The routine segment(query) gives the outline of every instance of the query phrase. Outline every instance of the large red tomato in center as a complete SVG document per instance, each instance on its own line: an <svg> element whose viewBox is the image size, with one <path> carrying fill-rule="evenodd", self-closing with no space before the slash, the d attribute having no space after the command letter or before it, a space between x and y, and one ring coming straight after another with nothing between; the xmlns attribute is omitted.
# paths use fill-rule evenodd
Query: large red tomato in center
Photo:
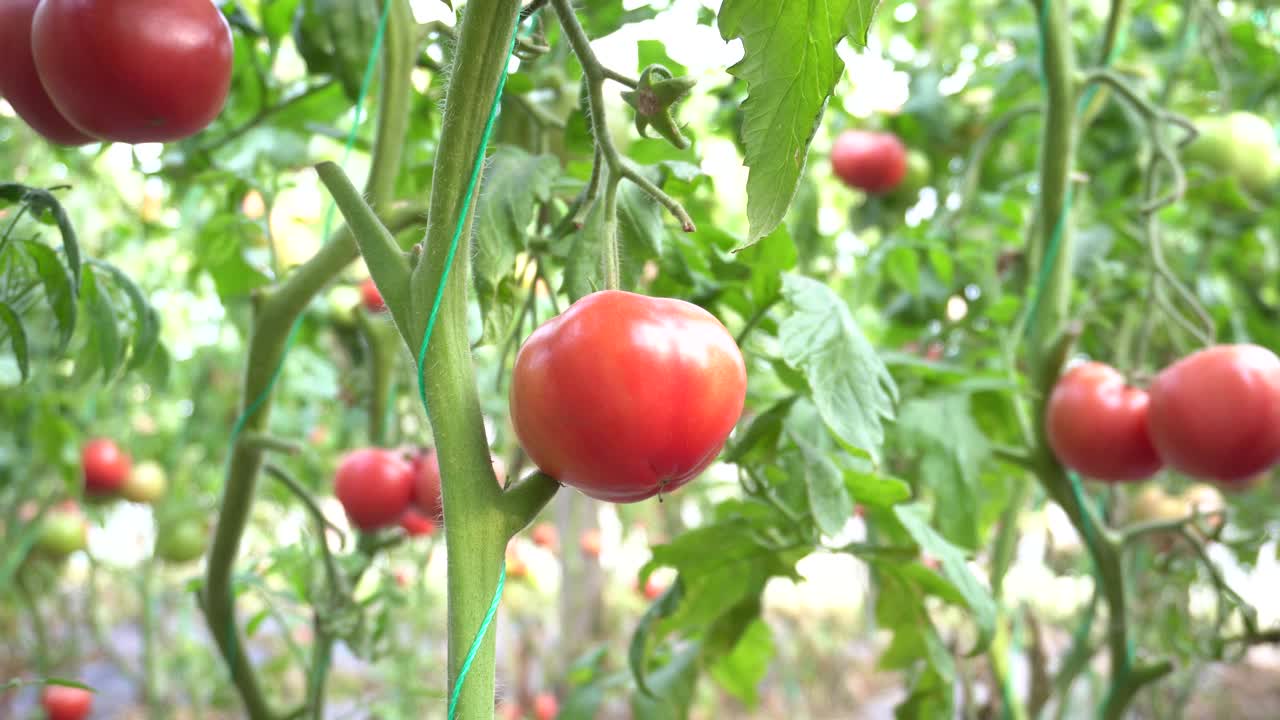
<svg viewBox="0 0 1280 720"><path fill-rule="evenodd" d="M832 168L836 175L849 186L874 194L886 193L896 188L903 180L907 173L908 165L907 151L903 143L894 134L857 130L846 130L838 136L832 148L831 157Z"/></svg>
<svg viewBox="0 0 1280 720"><path fill-rule="evenodd" d="M35 131L52 142L65 145L79 145L94 141L91 137L77 129L60 114L42 85L36 69L31 47L32 20L39 0L0 0L0 95L8 101L18 116Z"/></svg>
<svg viewBox="0 0 1280 720"><path fill-rule="evenodd" d="M745 398L746 374L742 353L724 326L706 310L684 301L606 290L581 298L561 315L546 322L531 335L517 354L510 396L511 417L520 442L534 463L546 474L597 499L621 503L638 501L678 488L697 476L714 460L740 416Z"/></svg>
<svg viewBox="0 0 1280 720"><path fill-rule="evenodd" d="M1150 477L1160 469L1162 463L1147 433L1149 400L1146 391L1128 386L1120 373L1107 365L1095 362L1079 365L1069 370L1058 380L1048 402L1046 428L1050 445L1056 457L1066 466L1088 477L1109 482L1135 481Z"/></svg>
<svg viewBox="0 0 1280 720"><path fill-rule="evenodd" d="M1253 345L1223 345L1193 353L1163 370L1151 386L1150 430L1152 439L1160 454L1170 466L1185 474L1234 486L1242 485L1280 461L1280 359L1268 349Z"/></svg>
<svg viewBox="0 0 1280 720"><path fill-rule="evenodd" d="M88 717L93 701L93 692L82 688L58 685L49 685L44 688L41 701L49 720L82 720Z"/></svg>
<svg viewBox="0 0 1280 720"><path fill-rule="evenodd" d="M350 452L341 459L335 478L335 494L355 527L364 530L373 530L397 523L411 502L413 491L412 467L394 452L377 448L365 448Z"/></svg>
<svg viewBox="0 0 1280 720"><path fill-rule="evenodd" d="M230 27L216 5L209 0L42 0L34 16L31 44L40 79L59 111L76 127L101 139L131 143L172 141L192 135L204 128L220 113L229 91L233 59L233 43Z"/></svg>

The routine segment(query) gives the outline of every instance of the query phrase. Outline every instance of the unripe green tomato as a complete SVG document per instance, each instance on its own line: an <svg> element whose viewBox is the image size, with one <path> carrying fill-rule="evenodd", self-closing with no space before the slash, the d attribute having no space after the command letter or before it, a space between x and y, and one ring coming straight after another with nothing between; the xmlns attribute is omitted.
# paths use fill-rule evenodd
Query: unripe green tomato
<svg viewBox="0 0 1280 720"><path fill-rule="evenodd" d="M897 192L913 198L928 184L931 178L931 163L926 155L916 150L909 150L907 156L907 169L903 180L897 189Z"/></svg>
<svg viewBox="0 0 1280 720"><path fill-rule="evenodd" d="M167 487L167 480L165 472L159 464L152 461L147 461L137 466L120 490L121 495L128 500L139 503L152 503L164 495Z"/></svg>
<svg viewBox="0 0 1280 720"><path fill-rule="evenodd" d="M198 521L185 521L159 528L156 539L155 554L159 559L172 563L186 563L197 559L203 555L207 541L205 528Z"/></svg>
<svg viewBox="0 0 1280 720"><path fill-rule="evenodd" d="M39 551L51 556L61 558L87 547L87 530L84 519L77 511L55 509L49 511L42 522L35 546Z"/></svg>
<svg viewBox="0 0 1280 720"><path fill-rule="evenodd" d="M1275 131L1269 122L1263 118L1247 112L1234 112L1225 116L1201 118L1195 123L1201 134L1186 148L1185 157L1188 162L1201 164L1237 179L1243 188L1254 194L1267 194L1280 180L1280 151L1277 147Z"/></svg>

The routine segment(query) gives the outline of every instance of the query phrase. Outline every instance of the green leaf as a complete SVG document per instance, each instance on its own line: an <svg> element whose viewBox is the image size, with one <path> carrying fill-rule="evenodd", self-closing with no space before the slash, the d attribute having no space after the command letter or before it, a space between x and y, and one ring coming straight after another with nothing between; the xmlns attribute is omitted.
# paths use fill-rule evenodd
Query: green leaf
<svg viewBox="0 0 1280 720"><path fill-rule="evenodd" d="M59 341L56 352L60 353L65 349L73 334L75 327L77 306L72 277L53 249L41 243L32 242L22 245L27 253L34 261L45 290L46 297L53 312L58 327Z"/></svg>
<svg viewBox="0 0 1280 720"><path fill-rule="evenodd" d="M650 676L649 687L652 692L648 694L636 692L631 699L633 717L648 720L687 720L698 676L695 665L701 651L698 643L691 643Z"/></svg>
<svg viewBox="0 0 1280 720"><path fill-rule="evenodd" d="M886 508L909 499L911 495L910 485L901 479L858 468L847 468L844 472L844 481L850 493L857 502L869 506Z"/></svg>
<svg viewBox="0 0 1280 720"><path fill-rule="evenodd" d="M891 250L885 259L885 270L897 285L911 294L918 296L921 290L921 285L919 259L914 248L906 245L898 245Z"/></svg>
<svg viewBox="0 0 1280 720"><path fill-rule="evenodd" d="M650 637L659 621L672 615L679 606L683 595L683 585L678 577L676 582L647 610L638 623L630 641L628 653L628 662L637 686L642 693L652 694L646 679L648 667L647 655Z"/></svg>
<svg viewBox="0 0 1280 720"><path fill-rule="evenodd" d="M560 170L558 161L551 155L533 155L513 146L501 146L489 158L476 210L476 249L474 258L476 279L483 292L492 294L500 279L512 272L516 254L526 247L526 234L539 204L550 199L554 182Z"/></svg>
<svg viewBox="0 0 1280 720"><path fill-rule="evenodd" d="M750 709L758 704L758 686L764 679L775 650L768 624L758 618L749 624L732 651L718 660L711 668L711 674L722 686Z"/></svg>
<svg viewBox="0 0 1280 720"><path fill-rule="evenodd" d="M754 417L725 454L725 463L738 464L748 452L758 447L771 451L775 449L782 430L783 424L797 396L789 396L774 404L762 413Z"/></svg>
<svg viewBox="0 0 1280 720"><path fill-rule="evenodd" d="M657 257L662 254L666 232L664 222L663 209L651 197L632 182L626 181L620 184L618 200L618 236L623 249L634 266L640 260Z"/></svg>
<svg viewBox="0 0 1280 720"><path fill-rule="evenodd" d="M7 332L9 343L13 349L14 356L23 382L29 378L29 361L27 337L21 319L15 310L6 303L0 301L0 321L4 326Z"/></svg>
<svg viewBox="0 0 1280 720"><path fill-rule="evenodd" d="M92 264L107 271L115 282L128 296L133 312L136 332L131 344L131 357L125 371L131 371L143 366L158 342L160 330L158 316L142 292L130 277L114 265L98 260L91 260Z"/></svg>
<svg viewBox="0 0 1280 720"><path fill-rule="evenodd" d="M43 222L52 221L59 229L67 259L67 266L71 273L73 286L77 295L81 279L81 257L76 233L64 209L52 193L45 190L27 187L14 183L0 183L0 198L26 204L34 217Z"/></svg>
<svg viewBox="0 0 1280 720"><path fill-rule="evenodd" d="M801 450L798 463L794 463L791 472L801 474L804 478L811 513L819 530L830 537L839 534L853 514L853 503L840 470L827 454L808 443L796 433L790 433L791 439Z"/></svg>
<svg viewBox="0 0 1280 720"><path fill-rule="evenodd" d="M928 248L928 256L929 262L940 284L946 287L951 287L954 281L954 262L952 257L945 247L935 245Z"/></svg>
<svg viewBox="0 0 1280 720"><path fill-rule="evenodd" d="M979 543L977 519L980 515L978 493L980 469L990 456L990 442L975 422L970 407L970 394L951 393L939 397L913 399L902 406L898 424L913 455L921 458L921 476L938 497L935 510L938 527L948 539L965 547L976 549Z"/></svg>
<svg viewBox="0 0 1280 720"><path fill-rule="evenodd" d="M782 221L794 195L805 164L808 147L819 126L828 99L844 68L836 53L837 44L852 28L859 29L862 11L855 18L851 4L865 5L864 0L834 0L820 4L806 0L726 0L719 11L718 26L724 40L743 39L744 59L729 69L731 74L748 82L749 95L743 106L742 140L745 146L746 164L750 169L747 186L750 243L768 234Z"/></svg>
<svg viewBox="0 0 1280 720"><path fill-rule="evenodd" d="M978 651L988 646L995 630L996 606L989 590L980 583L969 568L963 553L934 530L928 523L929 511L927 507L919 503L897 505L893 510L898 520L921 548L939 560L942 573L957 589L974 615L980 634Z"/></svg>
<svg viewBox="0 0 1280 720"><path fill-rule="evenodd" d="M96 349L98 362L106 377L110 378L118 368L121 357L121 341L116 316L111 299L92 266L86 266L83 270L82 300L85 304L90 332L90 344Z"/></svg>
<svg viewBox="0 0 1280 720"><path fill-rule="evenodd" d="M855 323L847 306L831 289L815 280L789 274L783 277L783 295L795 312L780 325L779 337L782 355L787 364L805 373L813 393L813 400L827 426L844 442L867 453L878 463L884 438L883 419L892 419L897 395L897 387L880 357Z"/></svg>
<svg viewBox="0 0 1280 720"><path fill-rule="evenodd" d="M851 43L860 47L866 47L868 33L880 0L851 0L845 18L846 33Z"/></svg>
<svg viewBox="0 0 1280 720"><path fill-rule="evenodd" d="M601 239L605 231L605 212L602 202L597 202L589 210L583 222L583 227L574 234L571 248L565 260L561 291L568 295L571 303L604 286L600 281L602 267L601 250Z"/></svg>

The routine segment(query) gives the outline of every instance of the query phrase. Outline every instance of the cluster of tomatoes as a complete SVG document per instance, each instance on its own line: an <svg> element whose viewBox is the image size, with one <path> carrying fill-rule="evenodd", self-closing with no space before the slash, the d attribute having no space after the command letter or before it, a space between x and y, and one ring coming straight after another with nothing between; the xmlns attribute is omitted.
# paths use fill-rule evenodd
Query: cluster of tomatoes
<svg viewBox="0 0 1280 720"><path fill-rule="evenodd" d="M1280 359L1270 350L1254 345L1219 345L1193 353L1161 371L1146 391L1129 385L1118 371L1101 363L1087 363L1071 368L1059 379L1047 404L1046 428L1050 447L1063 465L1093 479L1109 482L1144 481L1166 466L1181 474L1232 489L1244 488L1280 461Z"/></svg>
<svg viewBox="0 0 1280 720"><path fill-rule="evenodd" d="M0 93L29 127L56 144L79 145L97 141L136 143L174 141L202 131L221 111L230 87L233 59L233 42L229 24L213 2L201 0L0 0Z"/></svg>
<svg viewBox="0 0 1280 720"><path fill-rule="evenodd" d="M430 536L443 521L443 513L439 465L435 450L415 451L409 454L395 450L371 447L354 450L341 458L335 476L335 494L352 525L360 530L373 531L399 524L410 536ZM494 469L500 485L504 481L505 471L500 460L494 458Z"/></svg>

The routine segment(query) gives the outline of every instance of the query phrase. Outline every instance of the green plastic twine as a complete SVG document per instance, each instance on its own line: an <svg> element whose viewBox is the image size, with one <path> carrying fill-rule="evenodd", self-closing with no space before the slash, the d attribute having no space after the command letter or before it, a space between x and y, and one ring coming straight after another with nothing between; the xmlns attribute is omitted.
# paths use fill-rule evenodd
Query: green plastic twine
<svg viewBox="0 0 1280 720"><path fill-rule="evenodd" d="M342 157L341 164L346 166L358 135L358 130L364 118L364 103L367 98L385 35L390 10L393 0L386 0L371 49L355 104L355 114L348 132ZM230 436L230 443L233 447L250 418L254 416L266 402L278 381L282 372L285 359L295 342L301 326L302 317L301 312L293 323L278 362L267 384L259 395L247 404L233 425ZM328 243L335 206L330 200L322 230L322 243ZM228 647L234 649L237 644L237 635L233 620L228 632ZM237 680L234 662L230 667L233 682ZM234 594L230 585L227 593ZM229 454L228 467L231 458Z"/></svg>
<svg viewBox="0 0 1280 720"><path fill-rule="evenodd" d="M518 22L513 31L509 48L497 86L458 217L441 276L429 315L417 360L418 383L422 405L430 422L430 412L426 395L424 365L429 344L438 316L451 268L469 215L469 211L479 180L488 143L492 134L508 74L507 68L514 51L520 27ZM500 569L497 586L488 610L475 636L457 676L451 695L448 710L448 720L456 718L457 707L466 677L497 612L505 584L505 559Z"/></svg>

